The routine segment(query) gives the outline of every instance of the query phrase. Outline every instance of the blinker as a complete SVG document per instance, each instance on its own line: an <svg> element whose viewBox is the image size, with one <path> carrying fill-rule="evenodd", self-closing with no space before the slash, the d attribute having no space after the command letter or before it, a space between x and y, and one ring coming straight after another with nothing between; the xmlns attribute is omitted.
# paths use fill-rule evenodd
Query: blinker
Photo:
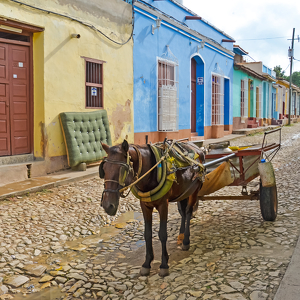
<svg viewBox="0 0 300 300"><path fill-rule="evenodd" d="M105 174L103 167L104 163L104 161L102 161L99 166L99 176L102 180L104 178Z"/></svg>

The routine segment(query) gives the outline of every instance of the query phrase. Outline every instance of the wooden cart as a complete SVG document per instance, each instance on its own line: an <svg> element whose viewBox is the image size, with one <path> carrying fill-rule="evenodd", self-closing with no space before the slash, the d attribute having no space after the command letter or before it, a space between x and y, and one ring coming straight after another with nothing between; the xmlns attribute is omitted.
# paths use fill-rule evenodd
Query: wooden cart
<svg viewBox="0 0 300 300"><path fill-rule="evenodd" d="M241 195L228 195L224 196L210 195L200 196L199 200L260 200L260 206L263 219L267 221L272 221L276 220L278 204L276 184L270 187L264 187L261 181L256 185L259 185L258 190L248 192L247 185L254 179L261 175L258 170L258 163L264 158L269 161L271 161L279 150L281 146L281 127L264 133L262 145L256 145L250 146L245 149L239 150L229 153L207 154L205 157L206 162L204 165L208 171L212 168L216 168L219 164L225 161L229 161L234 180L229 186L241 186L242 190ZM279 143L267 144L267 136L276 132L279 132Z"/></svg>

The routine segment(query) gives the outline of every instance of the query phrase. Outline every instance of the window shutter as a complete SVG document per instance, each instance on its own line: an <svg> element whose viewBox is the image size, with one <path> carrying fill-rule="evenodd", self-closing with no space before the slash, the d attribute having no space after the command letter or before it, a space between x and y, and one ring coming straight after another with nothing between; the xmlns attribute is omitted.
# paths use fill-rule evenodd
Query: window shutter
<svg viewBox="0 0 300 300"><path fill-rule="evenodd" d="M159 102L158 112L159 126L159 130L164 131L176 131L177 129L177 89L175 86L165 85L160 86L158 92Z"/></svg>

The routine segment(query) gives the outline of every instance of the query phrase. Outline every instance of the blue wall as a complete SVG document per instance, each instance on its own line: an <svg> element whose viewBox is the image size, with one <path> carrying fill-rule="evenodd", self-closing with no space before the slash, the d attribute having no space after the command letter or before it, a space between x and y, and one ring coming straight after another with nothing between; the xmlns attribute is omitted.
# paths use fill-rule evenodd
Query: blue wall
<svg viewBox="0 0 300 300"><path fill-rule="evenodd" d="M177 20L185 24L190 28L214 40L218 43L229 50L233 50L233 43L224 42L222 43L222 39L230 39L230 36L226 36L221 30L217 30L213 26L202 20L185 20L185 16L192 16L192 14L188 11L176 4L171 1L167 0L162 1L144 0L143 2L148 4L158 9L166 14L171 16ZM205 16L199 16L202 17L205 19Z"/></svg>
<svg viewBox="0 0 300 300"><path fill-rule="evenodd" d="M206 46L197 53L197 47L200 43L187 36L182 34L175 30L166 26L166 22L163 21L159 30L155 30L154 35L151 34L152 27L155 23L157 16L144 11L140 8L135 8L135 18L134 41L133 55L134 65L134 124L135 132L152 132L158 130L157 121L157 58L161 57L167 50L166 45L169 45L169 48L178 60L179 66L179 130L186 129L190 129L191 114L190 110L191 82L191 58L196 55L198 64L197 69L197 76L202 76L204 72L204 86L197 86L197 131L199 135L203 135L202 131L204 126L211 126L211 93L212 87L211 80L212 72L220 73L230 79L228 83L230 91L230 97L226 100L231 102L232 96L233 60L233 56L226 54L221 50L217 51ZM167 10L169 15L175 16L183 18L187 13L183 9L169 1L154 1L147 1L158 7L161 11ZM211 33L212 28L202 24L197 21L201 26L199 32L207 36ZM228 116L224 118L228 124L232 124L232 114L230 106L227 112ZM214 32L218 37L227 38L218 32Z"/></svg>

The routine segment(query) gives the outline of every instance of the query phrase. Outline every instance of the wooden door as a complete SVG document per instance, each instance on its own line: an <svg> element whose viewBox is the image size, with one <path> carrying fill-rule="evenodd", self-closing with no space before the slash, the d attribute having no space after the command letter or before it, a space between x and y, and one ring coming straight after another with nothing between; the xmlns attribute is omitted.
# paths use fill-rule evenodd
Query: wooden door
<svg viewBox="0 0 300 300"><path fill-rule="evenodd" d="M11 151L10 130L10 124L9 103L9 87L8 68L9 70L8 64L9 60L8 59L8 45L0 43L0 156L6 155L10 155Z"/></svg>
<svg viewBox="0 0 300 300"><path fill-rule="evenodd" d="M11 143L12 155L30 153L30 115L29 78L29 48L25 46L9 45L11 57L10 58L10 74L11 78L10 89L10 107L11 129Z"/></svg>
<svg viewBox="0 0 300 300"><path fill-rule="evenodd" d="M196 132L196 69L197 63L195 59L193 58L192 57L191 64L191 132Z"/></svg>
<svg viewBox="0 0 300 300"><path fill-rule="evenodd" d="M6 44L0 43L0 155L13 155L30 153L31 149L30 132L30 103L29 86L30 82L29 73L29 47L10 44Z"/></svg>

